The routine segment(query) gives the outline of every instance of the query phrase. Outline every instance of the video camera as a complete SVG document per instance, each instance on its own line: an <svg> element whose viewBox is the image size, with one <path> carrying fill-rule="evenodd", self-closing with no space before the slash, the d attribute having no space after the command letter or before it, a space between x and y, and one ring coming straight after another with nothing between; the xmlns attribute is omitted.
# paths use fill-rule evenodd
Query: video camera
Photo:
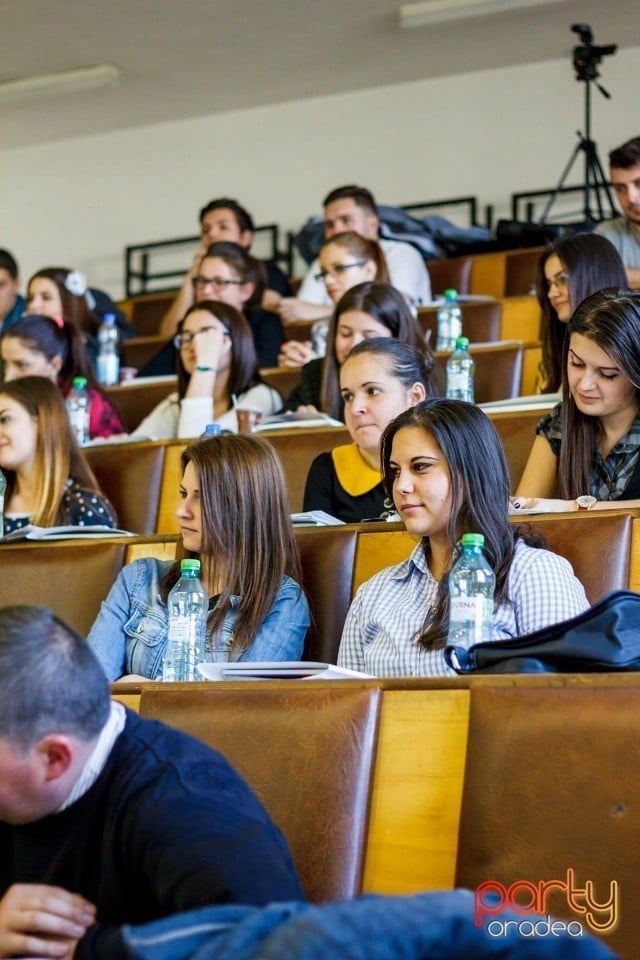
<svg viewBox="0 0 640 960"><path fill-rule="evenodd" d="M571 25L571 30L579 35L581 43L573 49L573 62L578 81L589 81L594 80L599 76L597 67L605 56L610 56L615 54L617 50L617 44L612 44L597 46L593 44L593 29L587 24L579 23Z"/></svg>

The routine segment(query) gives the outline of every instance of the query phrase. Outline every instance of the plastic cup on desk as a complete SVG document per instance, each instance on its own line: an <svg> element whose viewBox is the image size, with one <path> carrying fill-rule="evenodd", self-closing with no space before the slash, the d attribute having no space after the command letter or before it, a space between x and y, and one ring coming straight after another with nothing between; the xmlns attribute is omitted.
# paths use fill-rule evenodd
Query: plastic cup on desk
<svg viewBox="0 0 640 960"><path fill-rule="evenodd" d="M253 432L255 428L262 418L262 411L250 408L237 407L236 410L238 425L238 432L246 434Z"/></svg>

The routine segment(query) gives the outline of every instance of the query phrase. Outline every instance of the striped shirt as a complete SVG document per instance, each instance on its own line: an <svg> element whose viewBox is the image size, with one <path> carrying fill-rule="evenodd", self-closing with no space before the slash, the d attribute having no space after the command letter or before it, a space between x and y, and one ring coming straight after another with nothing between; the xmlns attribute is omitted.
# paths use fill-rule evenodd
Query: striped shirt
<svg viewBox="0 0 640 960"><path fill-rule="evenodd" d="M443 649L425 650L417 641L424 628L429 609L435 604L438 585L427 566L422 543L418 543L408 559L395 566L384 569L360 587L347 615L338 657L338 665L378 676L448 676L456 674L445 662ZM589 604L582 586L568 561L552 552L527 546L522 540L517 540L507 583L509 602L493 607L492 640L498 641L525 635L543 627L571 618L588 608Z"/></svg>

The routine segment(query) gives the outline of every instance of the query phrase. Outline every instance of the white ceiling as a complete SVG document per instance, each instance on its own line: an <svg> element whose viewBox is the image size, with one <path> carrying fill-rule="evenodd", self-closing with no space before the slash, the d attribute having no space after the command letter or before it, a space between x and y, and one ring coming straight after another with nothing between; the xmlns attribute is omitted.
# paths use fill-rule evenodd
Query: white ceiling
<svg viewBox="0 0 640 960"><path fill-rule="evenodd" d="M567 57L567 84L574 82L569 57L579 38L568 29L576 21L592 25L596 44L618 43L619 47L640 45L639 0L551 0L543 5L442 25L400 30L397 0L0 0L0 81L112 62L123 72L119 87L0 105L0 149L144 125L445 75ZM609 60L601 67L604 85Z"/></svg>

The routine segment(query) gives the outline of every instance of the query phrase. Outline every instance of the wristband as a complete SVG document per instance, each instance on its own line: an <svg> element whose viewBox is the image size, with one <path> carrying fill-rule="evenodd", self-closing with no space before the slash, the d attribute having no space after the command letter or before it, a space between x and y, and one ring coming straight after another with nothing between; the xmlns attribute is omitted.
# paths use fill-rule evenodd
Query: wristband
<svg viewBox="0 0 640 960"><path fill-rule="evenodd" d="M205 365L197 365L196 367L196 371L203 372L217 372L213 367Z"/></svg>

